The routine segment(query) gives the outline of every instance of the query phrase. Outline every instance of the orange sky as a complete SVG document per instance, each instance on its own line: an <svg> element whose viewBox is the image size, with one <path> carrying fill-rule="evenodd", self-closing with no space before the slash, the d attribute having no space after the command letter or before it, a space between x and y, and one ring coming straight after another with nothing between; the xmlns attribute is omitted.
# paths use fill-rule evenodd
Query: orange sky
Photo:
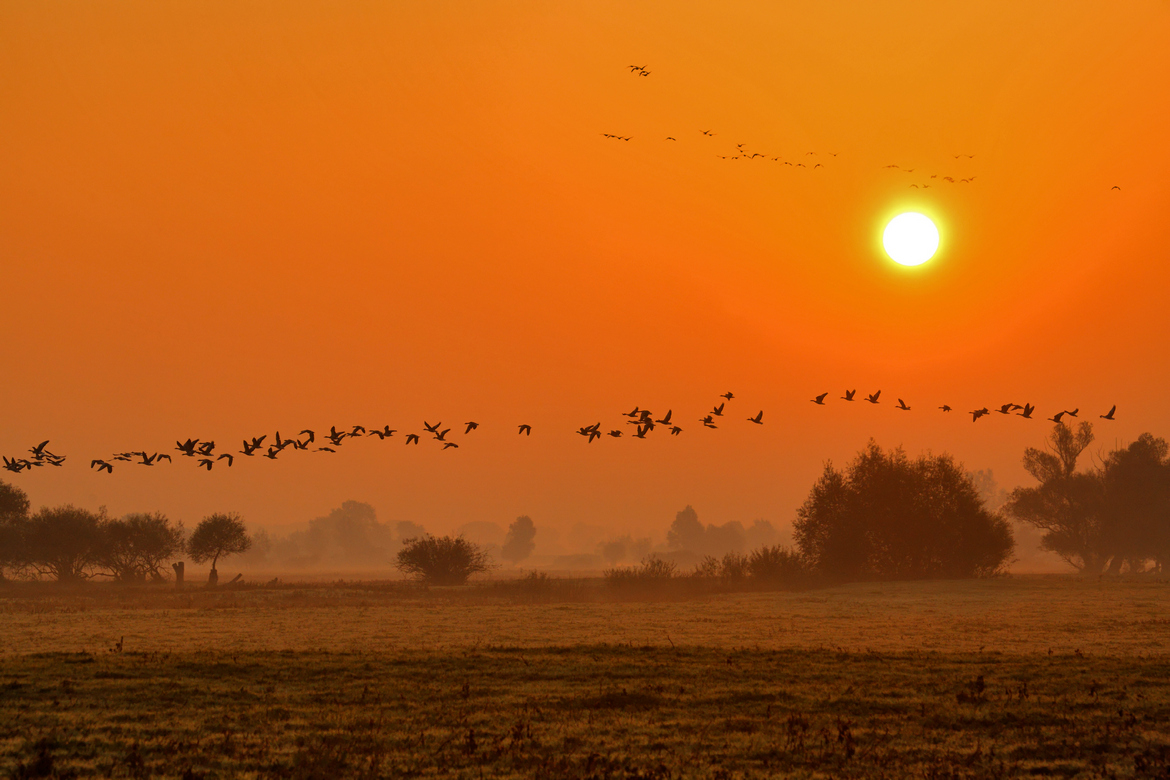
<svg viewBox="0 0 1170 780"><path fill-rule="evenodd" d="M1098 425L1099 442L1129 441L1145 430L1169 437L1166 291L1170 277L1170 3L1144 2L638 3L151 3L4 3L0 9L0 452L12 456L48 437L67 467L2 477L27 489L37 505L69 501L121 512L160 509L189 523L220 509L271 527L305 521L350 498L373 502L383 520L411 519L435 530L529 513L544 528L586 524L658 534L687 502L707 521L790 521L825 459L846 460L867 441L954 454L970 468L993 468L1005 487L1024 481L1019 456L1046 435L1047 423L934 412L1031 400L1043 415L1077 404L1094 417L1117 403L1119 422ZM348 442L339 453L243 460L207 475L188 461L151 469L125 465L110 476L89 472L88 459L127 449L163 450L188 435L227 444L257 434L375 423L415 432L423 419L483 423L455 452L372 440ZM885 219L906 208L936 217L944 246L927 266L903 270L883 257L878 238ZM587 444L572 431L599 420L613 428L633 405L675 409L685 434ZM807 403L815 393L883 389L883 405ZM727 389L738 396L719 431L702 430L696 419ZM722 161L737 143L783 160L823 162L814 172L769 161ZM972 185L943 185L944 175L977 177ZM891 408L899 395L915 408L909 415ZM515 436L519 422L533 424L531 440ZM743 420L764 408L763 428Z"/></svg>

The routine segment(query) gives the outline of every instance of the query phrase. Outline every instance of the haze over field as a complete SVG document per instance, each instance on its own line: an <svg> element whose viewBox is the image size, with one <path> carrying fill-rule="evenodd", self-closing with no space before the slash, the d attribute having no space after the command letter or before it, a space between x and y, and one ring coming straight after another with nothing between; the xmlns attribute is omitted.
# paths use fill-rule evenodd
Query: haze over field
<svg viewBox="0 0 1170 780"><path fill-rule="evenodd" d="M56 7L16 1L0 6L0 281L1 451L12 456L47 438L69 464L10 477L38 504L106 505L111 514L159 510L188 522L227 509L282 536L352 499L371 503L382 522L407 521L438 532L530 515L547 540L598 528L580 547L625 534L661 543L673 515L689 503L707 524L771 522L782 536L827 458L842 464L867 442L954 455L970 470L991 469L1004 489L1027 483L1021 453L1042 443L1050 424L995 415L973 424L965 411L1010 402L1037 404L1039 418L1076 406L1093 421L1116 403L1117 422L1097 425L1100 448L1170 432L1166 360L1170 179L1170 6L1148 3L991 2L959 10L932 3L684 6L673 4L335 4L270 10L232 3ZM234 451L241 438L357 424L420 432L423 419L455 427L458 451L365 438L328 453L239 460L233 468L123 467L110 476L87 470L88 460L199 436ZM880 250L880 228L901 209L930 213L943 234L939 255L917 270L893 266ZM619 429L634 405L677 415L684 433L586 442L573 431L599 420ZM727 390L736 394L718 431L697 422ZM838 401L846 388L886 391L880 406ZM780 160L730 160L739 146ZM784 167L804 158L822 169Z"/></svg>

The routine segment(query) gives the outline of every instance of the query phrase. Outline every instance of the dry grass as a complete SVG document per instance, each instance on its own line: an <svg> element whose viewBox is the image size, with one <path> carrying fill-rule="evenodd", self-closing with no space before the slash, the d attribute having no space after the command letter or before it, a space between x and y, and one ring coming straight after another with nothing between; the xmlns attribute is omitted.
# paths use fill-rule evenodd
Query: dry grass
<svg viewBox="0 0 1170 780"><path fill-rule="evenodd" d="M1170 584L1152 579L1085 581L1064 577L1026 577L969 582L866 584L797 593L745 593L639 602L599 601L599 583L542 583L543 597L491 586L423 591L392 584L251 588L230 591L94 588L69 593L50 588L6 589L0 602L0 777L341 777L742 778L769 777L829 778L1170 777Z"/></svg>

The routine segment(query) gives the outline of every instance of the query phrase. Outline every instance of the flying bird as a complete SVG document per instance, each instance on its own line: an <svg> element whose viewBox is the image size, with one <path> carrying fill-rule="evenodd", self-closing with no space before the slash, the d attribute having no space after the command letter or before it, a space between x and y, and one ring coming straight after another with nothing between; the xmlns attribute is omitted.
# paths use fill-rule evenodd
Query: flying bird
<svg viewBox="0 0 1170 780"><path fill-rule="evenodd" d="M676 425L670 428L670 435L677 436L684 430L680 427Z"/></svg>
<svg viewBox="0 0 1170 780"><path fill-rule="evenodd" d="M1102 419L1113 421L1117 406L1113 405L1109 411L1106 414L1098 416Z"/></svg>
<svg viewBox="0 0 1170 780"><path fill-rule="evenodd" d="M424 420L424 427L428 432L433 433L437 433L439 428L442 424L441 422L434 425L433 426Z"/></svg>
<svg viewBox="0 0 1170 780"><path fill-rule="evenodd" d="M368 433L369 436L378 436L380 440L382 440L393 435L397 431L394 429L390 429L389 425L385 425L382 430L375 429L371 429Z"/></svg>
<svg viewBox="0 0 1170 780"><path fill-rule="evenodd" d="M990 413L990 410L985 407L980 409L972 411L971 413L973 417L973 422L975 422L981 417L986 415Z"/></svg>
<svg viewBox="0 0 1170 780"><path fill-rule="evenodd" d="M185 442L181 443L176 440L176 450L180 451L184 456L193 457L196 453L196 448L200 440L188 438ZM247 445L245 442L245 448Z"/></svg>
<svg viewBox="0 0 1170 780"><path fill-rule="evenodd" d="M334 453L337 451L332 447L323 446L318 448L314 451L321 452L325 452Z"/></svg>
<svg viewBox="0 0 1170 780"><path fill-rule="evenodd" d="M97 466L99 474L103 470L112 475L113 465L103 460L97 459L91 461L91 469Z"/></svg>
<svg viewBox="0 0 1170 780"><path fill-rule="evenodd" d="M882 390L880 390L868 396L864 399L872 404L879 404L879 398Z"/></svg>
<svg viewBox="0 0 1170 780"><path fill-rule="evenodd" d="M608 435L615 438L620 437L624 434L621 430L612 430L608 432Z"/></svg>
<svg viewBox="0 0 1170 780"><path fill-rule="evenodd" d="M454 442L445 442L442 449L445 450L451 448L457 448L460 446Z"/></svg>
<svg viewBox="0 0 1170 780"><path fill-rule="evenodd" d="M814 398L809 400L812 402L819 405L824 405L824 400L829 393L825 392L820 394Z"/></svg>
<svg viewBox="0 0 1170 780"><path fill-rule="evenodd" d="M1062 424L1062 417L1067 413L1062 411L1063 412L1056 413L1052 418L1047 418L1048 420L1058 424Z"/></svg>
<svg viewBox="0 0 1170 780"><path fill-rule="evenodd" d="M1064 412L1069 416L1072 417L1078 417L1079 407L1073 410Z"/></svg>
<svg viewBox="0 0 1170 780"><path fill-rule="evenodd" d="M718 406L713 408L712 414L715 416L722 416L724 408L726 401Z"/></svg>
<svg viewBox="0 0 1170 780"><path fill-rule="evenodd" d="M521 434L530 436L531 432L531 426L526 424L518 425L518 434Z"/></svg>
<svg viewBox="0 0 1170 780"><path fill-rule="evenodd" d="M762 424L763 411L761 409L756 416L747 418L751 422L758 424Z"/></svg>
<svg viewBox="0 0 1170 780"><path fill-rule="evenodd" d="M846 390L845 395L841 397L841 400L852 401L854 400L855 392L856 394L856 389L851 390Z"/></svg>
<svg viewBox="0 0 1170 780"><path fill-rule="evenodd" d="M908 405L907 406L902 398L897 398L898 403L895 407L896 409L909 411L911 409Z"/></svg>
<svg viewBox="0 0 1170 780"><path fill-rule="evenodd" d="M703 130L705 131L701 131L704 136L712 136L715 134L710 130Z"/></svg>
<svg viewBox="0 0 1170 780"><path fill-rule="evenodd" d="M479 424L473 421L465 423L466 426L465 435L478 428Z"/></svg>
<svg viewBox="0 0 1170 780"><path fill-rule="evenodd" d="M436 433L433 438L444 443L446 434L450 432L451 428L448 428Z"/></svg>
<svg viewBox="0 0 1170 780"><path fill-rule="evenodd" d="M228 461L228 465L229 469L234 463L234 457L229 453L223 453L218 456L215 460L222 460L226 458Z"/></svg>
<svg viewBox="0 0 1170 780"><path fill-rule="evenodd" d="M949 412L953 410L952 409L949 405L944 405L939 407L939 409L945 412Z"/></svg>
<svg viewBox="0 0 1170 780"><path fill-rule="evenodd" d="M669 426L671 423L672 410L668 410L668 412L660 419L655 421L656 423Z"/></svg>
<svg viewBox="0 0 1170 780"><path fill-rule="evenodd" d="M413 444L417 445L419 441L419 434L408 434L406 438L406 444L408 445Z"/></svg>
<svg viewBox="0 0 1170 780"><path fill-rule="evenodd" d="M205 469L211 472L213 465L213 461L208 458L203 458L198 461L198 466L207 468Z"/></svg>
<svg viewBox="0 0 1170 780"><path fill-rule="evenodd" d="M717 425L714 424L712 415L708 415L698 420L705 426L711 428L717 428Z"/></svg>
<svg viewBox="0 0 1170 780"><path fill-rule="evenodd" d="M719 396L724 399L731 400L735 398L734 393L729 391Z"/></svg>

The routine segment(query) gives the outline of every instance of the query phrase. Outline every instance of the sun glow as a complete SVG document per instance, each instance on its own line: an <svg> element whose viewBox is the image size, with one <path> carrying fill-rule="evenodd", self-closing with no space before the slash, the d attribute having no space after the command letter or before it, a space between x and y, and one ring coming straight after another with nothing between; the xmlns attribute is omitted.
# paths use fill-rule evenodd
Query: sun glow
<svg viewBox="0 0 1170 780"><path fill-rule="evenodd" d="M933 222L923 214L915 212L905 212L890 220L883 233L883 245L890 258L901 265L910 266L921 265L933 257L939 247L939 233Z"/></svg>

